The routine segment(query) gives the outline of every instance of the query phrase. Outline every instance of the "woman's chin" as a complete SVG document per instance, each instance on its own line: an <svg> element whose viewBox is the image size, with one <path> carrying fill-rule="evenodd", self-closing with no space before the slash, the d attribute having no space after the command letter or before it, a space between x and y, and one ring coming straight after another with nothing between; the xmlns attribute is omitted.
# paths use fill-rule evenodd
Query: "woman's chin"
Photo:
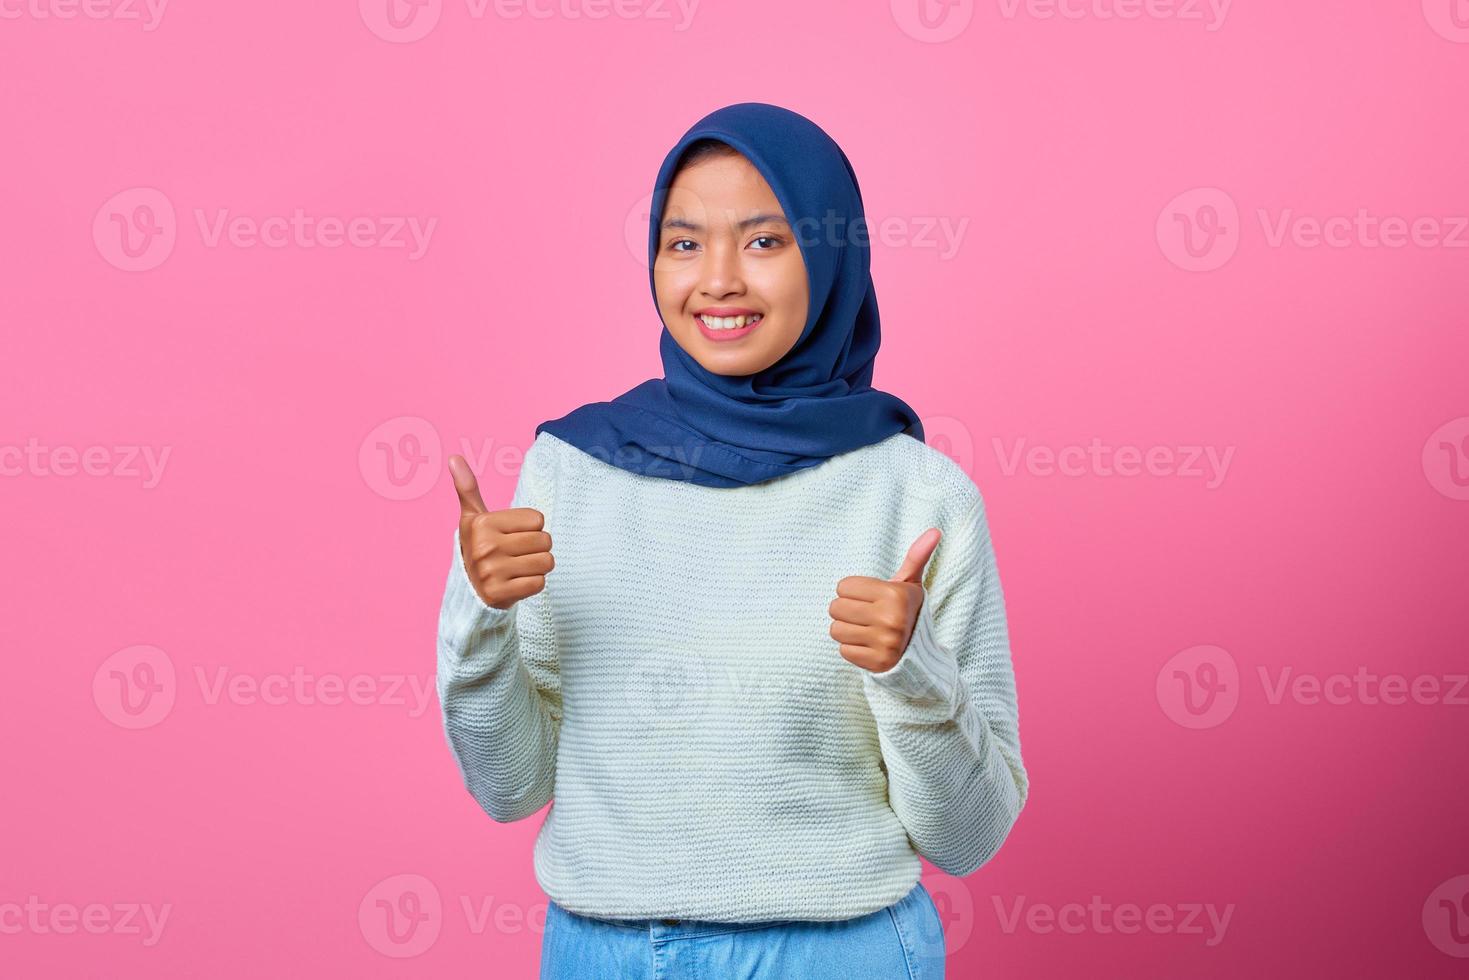
<svg viewBox="0 0 1469 980"><path fill-rule="evenodd" d="M722 350L710 350L707 344L696 352L689 352L710 373L726 376L744 376L756 373L765 367L759 360L746 354L737 357L734 352Z"/></svg>

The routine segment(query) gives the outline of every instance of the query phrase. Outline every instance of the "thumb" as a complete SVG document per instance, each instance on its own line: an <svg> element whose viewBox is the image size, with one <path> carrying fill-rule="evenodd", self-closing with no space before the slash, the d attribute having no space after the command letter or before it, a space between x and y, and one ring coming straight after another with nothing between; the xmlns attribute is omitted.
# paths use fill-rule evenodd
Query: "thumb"
<svg viewBox="0 0 1469 980"><path fill-rule="evenodd" d="M937 527L926 530L910 547L897 574L888 581L922 584L923 570L940 540L942 533Z"/></svg>
<svg viewBox="0 0 1469 980"><path fill-rule="evenodd" d="M486 513L487 509L481 497L475 476L464 458L456 454L449 457L448 463L463 514L473 515Z"/></svg>

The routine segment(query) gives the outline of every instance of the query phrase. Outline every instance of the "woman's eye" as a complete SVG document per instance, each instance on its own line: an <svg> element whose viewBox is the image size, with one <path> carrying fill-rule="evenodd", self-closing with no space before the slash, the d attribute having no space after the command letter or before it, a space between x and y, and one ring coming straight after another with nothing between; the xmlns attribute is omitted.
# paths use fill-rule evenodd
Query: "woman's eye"
<svg viewBox="0 0 1469 980"><path fill-rule="evenodd" d="M772 236L761 236L754 240L754 242L765 241L773 243L770 248L776 247L780 244L780 240ZM769 250L767 249L757 249L760 250Z"/></svg>
<svg viewBox="0 0 1469 980"><path fill-rule="evenodd" d="M676 251L684 251L677 247L681 245L687 245L694 246L696 243L685 239L683 240L678 240L673 242L668 245L669 250Z"/></svg>

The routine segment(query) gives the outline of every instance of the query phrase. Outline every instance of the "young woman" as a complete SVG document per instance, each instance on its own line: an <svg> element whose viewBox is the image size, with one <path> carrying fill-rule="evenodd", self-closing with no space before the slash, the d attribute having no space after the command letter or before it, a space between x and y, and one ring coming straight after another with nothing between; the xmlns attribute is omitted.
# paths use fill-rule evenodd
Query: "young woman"
<svg viewBox="0 0 1469 980"><path fill-rule="evenodd" d="M489 510L463 457L449 460L462 508L439 626L437 679L447 737L470 792L495 821L522 820L554 800L533 846L536 878L551 900L542 947L542 978L938 978L944 974L941 920L920 880L920 855L951 875L968 875L995 855L1027 799L1004 601L980 491L960 467L925 443L918 417L901 399L871 387L880 330L860 188L843 150L809 119L771 104L743 103L717 110L693 126L667 155L655 182L648 252L665 375L536 427L509 509Z"/></svg>

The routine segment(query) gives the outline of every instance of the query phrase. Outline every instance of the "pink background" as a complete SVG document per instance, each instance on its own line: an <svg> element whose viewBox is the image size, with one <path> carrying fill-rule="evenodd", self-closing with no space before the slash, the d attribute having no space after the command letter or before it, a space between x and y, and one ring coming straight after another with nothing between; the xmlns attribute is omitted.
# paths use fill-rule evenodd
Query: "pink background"
<svg viewBox="0 0 1469 980"><path fill-rule="evenodd" d="M1090 0L937 4L868 4L703 0L688 19L672 2L625 0L624 17L584 18L594 0L540 0L541 18L448 0L388 20L385 3L170 3L154 23L145 8L8 0L0 30L4 227L0 234L0 500L6 681L1 687L0 975L11 976L535 976L545 898L532 877L530 846L541 818L494 825L461 786L433 700L434 632L457 509L444 458L468 450L491 506L506 504L534 424L658 375L658 321L637 255L651 180L667 148L703 113L736 100L776 101L815 118L854 160L872 221L893 229L873 254L886 336L875 383L907 399L984 490L1008 600L1031 801L995 861L964 881L925 873L947 919L951 977L1459 977L1469 955L1469 796L1464 771L1469 500L1468 4L1311 2L1208 4ZM256 245L242 229L211 237L220 214L259 221L296 212L356 228ZM432 234L418 255L392 227L410 215ZM1119 446L1154 464L1131 476L1113 467ZM1404 687L1329 678L1400 673ZM168 912L161 933L128 906Z"/></svg>

